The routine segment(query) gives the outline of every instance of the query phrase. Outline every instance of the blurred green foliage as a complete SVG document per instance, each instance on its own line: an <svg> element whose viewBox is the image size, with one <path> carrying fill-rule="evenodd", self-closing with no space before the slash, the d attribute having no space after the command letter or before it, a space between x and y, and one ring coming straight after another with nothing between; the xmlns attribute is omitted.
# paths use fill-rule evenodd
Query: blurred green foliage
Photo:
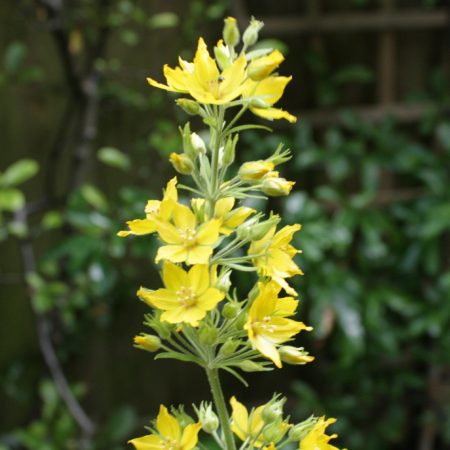
<svg viewBox="0 0 450 450"><path fill-rule="evenodd" d="M307 346L318 360L308 367L287 371L294 395L290 396L291 411L300 419L311 412L338 417L337 431L348 448L370 450L415 448L422 435L432 430L437 449L450 446L450 295L450 141L448 76L442 71L432 71L427 91L413 98L428 104L427 112L417 127L402 126L388 117L379 123L364 122L350 112L341 113L341 125L317 131L301 119L295 130L268 135L244 132L240 145L245 160L265 158L282 140L294 150L294 159L282 169L285 176L297 181L296 192L284 201L270 203L267 210L282 208L284 221L304 224L295 245L304 250L298 261L307 275L297 281L302 297L302 319L316 328ZM60 360L67 365L93 343L93 329L109 330L122 302L129 302L136 285L151 271L152 238L121 240L114 235L129 218L140 217L147 199L158 198L170 168L166 160L168 153L179 148L178 124L187 119L178 111L174 112L165 94L147 91L142 80L149 74L145 57L165 64L167 52L192 56L193 42L212 20L217 37L222 17L228 13L229 1L184 1L182 13L162 10L144 2L112 1L107 16L98 15L97 2L83 1L71 4L66 13L69 51L81 67L95 38L106 24L110 30L109 52L93 61L100 82L100 135L92 147L92 171L58 203L42 209L29 221L23 221L23 211L40 203L47 177L54 177L57 191L65 174L50 172L47 158L31 150L6 162L0 174L0 241L6 245L31 240L36 243L37 267L25 277L35 312L48 316ZM29 361L27 352L0 371L1 394L24 412L14 429L0 429L0 450L54 450L79 448L79 428L66 409L40 361ZM3 102L11 98L11 88L22 89L26 96L34 90L48 94L55 87L65 89L58 63L35 57L31 43L16 37L4 47L0 63L0 94ZM366 65L357 63L335 70L325 57L310 49L300 58L314 81L313 95L316 106L336 106L344 100L343 86L374 84L374 73ZM106 416L101 410L97 432L89 447L96 450L123 448L127 437L140 428L134 409L116 403ZM179 39L167 49L151 47L152 38L171 30ZM82 378L72 391L83 401L88 397ZM18 10L14 14L27 14L37 4L26 0L25 12ZM124 127L110 138L119 121L125 121ZM356 6L366 7L367 1L352 0ZM32 23L43 21L40 9ZM423 0L430 9L436 2ZM96 400L89 402L95 413ZM101 385L104 380L89 381ZM95 386L88 391L95 396Z"/></svg>

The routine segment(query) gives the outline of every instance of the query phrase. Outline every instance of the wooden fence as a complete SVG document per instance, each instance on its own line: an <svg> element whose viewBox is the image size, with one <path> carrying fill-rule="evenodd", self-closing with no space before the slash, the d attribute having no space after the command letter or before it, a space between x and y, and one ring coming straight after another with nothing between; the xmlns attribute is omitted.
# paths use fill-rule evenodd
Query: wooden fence
<svg viewBox="0 0 450 450"><path fill-rule="evenodd" d="M316 126L329 125L340 121L339 110L350 109L366 120L375 121L389 115L402 122L411 123L418 121L428 108L424 103L407 103L399 100L398 90L399 76L399 57L402 51L402 44L399 40L399 33L410 32L420 32L431 33L438 42L440 57L433 67L440 66L450 73L450 19L449 8L439 7L432 8L400 7L397 0L380 0L378 9L361 12L333 12L329 7L324 11L323 0L297 0L297 2L284 2L290 4L289 13L271 13L257 17L265 22L264 35L284 39L301 36L308 40L314 49L322 49L324 43L334 35L352 32L375 33L377 42L377 52L374 70L376 74L376 101L366 105L347 105L337 108L321 108L296 112ZM251 0L233 0L233 12L241 23L247 23L250 17ZM263 9L267 2L258 2L258 12ZM410 61L411 67L414 71L414 62ZM279 0L278 4L282 5L283 1ZM428 62L420 61L422 65Z"/></svg>

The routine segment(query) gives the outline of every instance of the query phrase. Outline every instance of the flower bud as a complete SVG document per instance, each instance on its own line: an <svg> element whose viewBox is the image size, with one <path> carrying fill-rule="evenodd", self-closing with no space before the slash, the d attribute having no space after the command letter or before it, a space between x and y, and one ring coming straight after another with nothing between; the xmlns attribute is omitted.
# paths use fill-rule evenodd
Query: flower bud
<svg viewBox="0 0 450 450"><path fill-rule="evenodd" d="M262 239L269 231L273 226L279 223L280 219L279 215L274 215L265 221L258 223L251 227L250 227L248 235L249 239L253 241Z"/></svg>
<svg viewBox="0 0 450 450"><path fill-rule="evenodd" d="M189 99L184 98L180 98L175 100L176 104L188 114L193 116L199 114L201 110L199 105L196 101Z"/></svg>
<svg viewBox="0 0 450 450"><path fill-rule="evenodd" d="M204 325L200 328L199 333L199 339L202 344L209 345L213 344L216 340L218 335L217 329L215 327L207 325Z"/></svg>
<svg viewBox="0 0 450 450"><path fill-rule="evenodd" d="M228 17L223 21L225 22L223 30L223 39L226 45L233 47L237 45L239 41L240 37L240 33L238 28L236 19L232 17Z"/></svg>
<svg viewBox="0 0 450 450"><path fill-rule="evenodd" d="M289 194L295 182L285 180L286 179L275 176L273 176L269 173L263 180L261 188L262 192L267 195L276 197L279 196L285 196Z"/></svg>
<svg viewBox="0 0 450 450"><path fill-rule="evenodd" d="M289 441L297 442L303 439L311 430L317 422L317 417L312 416L300 423L293 426L290 430L288 436Z"/></svg>
<svg viewBox="0 0 450 450"><path fill-rule="evenodd" d="M250 101L249 106L253 108L266 109L270 107L271 106L262 99L258 97L253 97L255 98L251 98Z"/></svg>
<svg viewBox="0 0 450 450"><path fill-rule="evenodd" d="M224 305L222 311L222 315L227 319L232 319L236 317L239 313L241 309L239 304L235 302L229 302Z"/></svg>
<svg viewBox="0 0 450 450"><path fill-rule="evenodd" d="M243 37L243 42L246 47L249 47L253 45L257 42L259 32L264 25L265 24L261 21L257 20L253 17L252 17L249 25L244 32Z"/></svg>
<svg viewBox="0 0 450 450"><path fill-rule="evenodd" d="M197 410L199 420L201 424L204 431L208 433L213 433L218 429L219 425L219 420L217 416L214 412L210 403L202 403L198 411Z"/></svg>
<svg viewBox="0 0 450 450"><path fill-rule="evenodd" d="M238 316L234 324L235 328L239 330L243 328L247 320L247 315L244 311L240 310Z"/></svg>
<svg viewBox="0 0 450 450"><path fill-rule="evenodd" d="M249 360L245 360L237 363L236 366L245 372L257 372L270 370L272 369L267 368L263 365L261 363L257 363L253 361Z"/></svg>
<svg viewBox="0 0 450 450"><path fill-rule="evenodd" d="M228 48L223 44L223 40L222 39L218 41L217 45L214 49L215 58L219 67L222 71L226 68L230 66L232 62L231 60L231 56Z"/></svg>
<svg viewBox="0 0 450 450"><path fill-rule="evenodd" d="M182 135L183 149L185 154L194 162L198 155L196 151L193 147L191 140L191 135L190 124L191 123L187 122L182 130L180 127L180 131Z"/></svg>
<svg viewBox="0 0 450 450"><path fill-rule="evenodd" d="M195 150L197 154L206 154L207 149L206 148L205 142L203 140L197 133L193 132L190 137L192 146L194 150Z"/></svg>
<svg viewBox="0 0 450 450"><path fill-rule="evenodd" d="M169 159L176 171L182 174L187 175L191 174L194 168L194 165L190 158L185 154L178 154L174 152L172 154L171 152Z"/></svg>
<svg viewBox="0 0 450 450"><path fill-rule="evenodd" d="M216 282L214 287L225 293L228 292L231 286L231 282L230 278L231 274L231 270L227 270L225 271L221 271L221 272Z"/></svg>
<svg viewBox="0 0 450 450"><path fill-rule="evenodd" d="M176 408L172 406L171 408L171 412L174 416L180 425L182 429L189 425L194 423L194 419L188 414L184 411L184 405L180 405Z"/></svg>
<svg viewBox="0 0 450 450"><path fill-rule="evenodd" d="M155 352L159 350L161 346L161 341L157 336L146 334L142 334L134 337L134 341L135 347L144 350L151 352Z"/></svg>
<svg viewBox="0 0 450 450"><path fill-rule="evenodd" d="M279 353L282 361L294 365L303 365L312 361L315 359L314 357L309 355L309 353L305 351L302 347L298 348L291 346L281 346L279 349Z"/></svg>
<svg viewBox="0 0 450 450"><path fill-rule="evenodd" d="M234 137L229 136L231 137L228 138L224 149L222 162L223 166L227 167L233 163L235 158L235 149L238 141L239 135L235 133Z"/></svg>
<svg viewBox="0 0 450 450"><path fill-rule="evenodd" d="M243 163L238 171L238 175L241 180L250 183L255 183L262 179L264 176L274 169L274 164L269 161L259 160L257 161L251 161Z"/></svg>
<svg viewBox="0 0 450 450"><path fill-rule="evenodd" d="M288 424L284 423L280 420L279 420L264 428L263 433L263 437L265 441L272 442L277 442L281 440L285 434L288 428Z"/></svg>
<svg viewBox="0 0 450 450"><path fill-rule="evenodd" d="M276 396L275 398L265 405L262 411L262 418L265 423L269 423L278 422L282 418L283 412L283 406L286 401L286 397L276 401Z"/></svg>
<svg viewBox="0 0 450 450"><path fill-rule="evenodd" d="M233 339L228 339L222 346L220 350L220 354L227 356L233 355L237 349L242 343L242 341Z"/></svg>
<svg viewBox="0 0 450 450"><path fill-rule="evenodd" d="M256 59L251 62L248 67L248 74L251 79L255 81L259 81L269 76L281 63L284 59L284 56L277 50L273 50L270 54Z"/></svg>

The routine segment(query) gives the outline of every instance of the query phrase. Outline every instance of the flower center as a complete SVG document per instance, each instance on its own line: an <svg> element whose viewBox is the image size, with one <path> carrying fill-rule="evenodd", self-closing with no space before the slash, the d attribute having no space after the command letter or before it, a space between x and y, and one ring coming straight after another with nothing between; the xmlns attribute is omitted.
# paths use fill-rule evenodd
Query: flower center
<svg viewBox="0 0 450 450"><path fill-rule="evenodd" d="M195 245L196 241L196 230L194 229L187 228L185 229L179 230L180 235L184 241L184 245L187 247L191 247Z"/></svg>
<svg viewBox="0 0 450 450"><path fill-rule="evenodd" d="M161 448L162 448L166 450L175 450L179 449L179 445L177 441L166 437L161 444Z"/></svg>
<svg viewBox="0 0 450 450"><path fill-rule="evenodd" d="M186 307L192 306L196 304L197 300L197 296L193 289L189 287L182 286L176 293L179 300L182 305Z"/></svg>

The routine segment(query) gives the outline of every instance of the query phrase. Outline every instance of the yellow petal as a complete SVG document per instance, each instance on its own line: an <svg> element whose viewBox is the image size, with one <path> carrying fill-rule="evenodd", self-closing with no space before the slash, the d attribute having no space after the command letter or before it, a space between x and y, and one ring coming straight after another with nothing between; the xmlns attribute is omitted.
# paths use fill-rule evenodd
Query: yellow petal
<svg viewBox="0 0 450 450"><path fill-rule="evenodd" d="M191 424L187 425L183 432L183 434L180 443L180 450L192 450L196 446L198 439L198 434L201 428L201 423Z"/></svg>
<svg viewBox="0 0 450 450"><path fill-rule="evenodd" d="M146 219L135 219L137 220L128 221L127 224L130 230L130 234L137 235L144 235L148 234L153 233L156 231L156 227L154 222L150 220Z"/></svg>
<svg viewBox="0 0 450 450"><path fill-rule="evenodd" d="M167 289L172 291L176 291L182 286L186 286L188 282L188 277L185 271L180 267L168 261L166 261L163 266L162 275L164 283Z"/></svg>
<svg viewBox="0 0 450 450"><path fill-rule="evenodd" d="M273 362L278 368L282 367L280 356L275 346L272 341L263 336L259 335L254 338L253 343L257 350L262 354L273 361Z"/></svg>
<svg viewBox="0 0 450 450"><path fill-rule="evenodd" d="M155 260L157 263L161 260L167 260L176 263L185 262L188 255L188 253L185 247L178 245L167 245L159 248Z"/></svg>
<svg viewBox="0 0 450 450"><path fill-rule="evenodd" d="M224 298L225 294L217 289L213 288L209 288L205 293L198 298L197 305L201 308L207 311L214 309L219 302Z"/></svg>
<svg viewBox="0 0 450 450"><path fill-rule="evenodd" d="M212 81L217 80L220 74L215 63L214 59L210 57L207 47L203 39L204 38L199 37L198 43L197 50L193 61L194 65L195 74L197 81L203 85L206 85Z"/></svg>
<svg viewBox="0 0 450 450"><path fill-rule="evenodd" d="M162 309L169 309L178 306L179 302L177 297L171 292L166 289L159 289L155 291L152 291L144 288L140 288L137 293L138 297L144 301L151 306L156 307Z"/></svg>
<svg viewBox="0 0 450 450"><path fill-rule="evenodd" d="M185 260L187 264L191 265L198 264L208 264L211 255L213 250L211 246L197 246L190 249L191 250L186 250L187 255Z"/></svg>
<svg viewBox="0 0 450 450"><path fill-rule="evenodd" d="M163 69L168 85L176 92L187 93L188 91L186 84L186 75L178 66L174 69L170 68L168 65L164 65L164 69Z"/></svg>
<svg viewBox="0 0 450 450"><path fill-rule="evenodd" d="M157 231L160 237L165 243L172 244L180 244L183 242L183 238L180 235L179 231L171 224L167 222L161 220L155 219L155 223Z"/></svg>
<svg viewBox="0 0 450 450"><path fill-rule="evenodd" d="M174 208L173 213L173 217L175 225L177 228L185 230L187 229L194 230L196 227L196 219L194 213L187 206L177 203Z"/></svg>
<svg viewBox="0 0 450 450"><path fill-rule="evenodd" d="M292 78L293 77L274 76L266 78L256 84L253 88L253 93L250 95L260 97L263 101L269 105L275 104L282 96L285 88ZM247 93L248 88L247 86L246 91Z"/></svg>
<svg viewBox="0 0 450 450"><path fill-rule="evenodd" d="M163 443L160 437L153 435L148 435L138 438L133 439L127 442L134 446L136 450L160 450Z"/></svg>
<svg viewBox="0 0 450 450"><path fill-rule="evenodd" d="M174 416L172 416L164 405L160 405L160 409L156 421L156 426L158 430L164 437L168 437L172 440L179 441L180 437L180 426Z"/></svg>
<svg viewBox="0 0 450 450"><path fill-rule="evenodd" d="M197 242L202 245L211 245L215 244L218 239L219 235L219 231L221 224L221 220L213 219L201 225L198 229L196 237L197 237Z"/></svg>
<svg viewBox="0 0 450 450"><path fill-rule="evenodd" d="M193 266L189 271L187 275L187 283L194 291L198 295L202 294L208 289L210 280L209 274L208 265L204 264L199 264Z"/></svg>
<svg viewBox="0 0 450 450"><path fill-rule="evenodd" d="M148 77L147 80L148 83L152 86L157 88L166 90L167 91L176 92L174 89L169 86L162 84L153 79Z"/></svg>
<svg viewBox="0 0 450 450"><path fill-rule="evenodd" d="M233 396L230 400L230 402L232 409L232 431L244 442L247 436L248 424L248 412L245 406L241 403Z"/></svg>
<svg viewBox="0 0 450 450"><path fill-rule="evenodd" d="M191 324L193 326L197 326L199 320L203 319L206 315L206 311L200 308L195 307L191 307L187 308L184 306L180 306L180 307L173 309L168 310L163 313L160 318L162 321L166 321L173 324L182 323L182 322Z"/></svg>
<svg viewBox="0 0 450 450"><path fill-rule="evenodd" d="M260 117L264 118L268 120L286 119L291 123L295 123L297 120L297 118L286 111L281 109L273 108L259 108L251 107L250 110L256 115Z"/></svg>
<svg viewBox="0 0 450 450"><path fill-rule="evenodd" d="M215 205L215 210L214 210L216 219L217 218L221 218L231 211L234 205L235 201L236 200L232 197L225 197L227 198L222 198L217 201Z"/></svg>

